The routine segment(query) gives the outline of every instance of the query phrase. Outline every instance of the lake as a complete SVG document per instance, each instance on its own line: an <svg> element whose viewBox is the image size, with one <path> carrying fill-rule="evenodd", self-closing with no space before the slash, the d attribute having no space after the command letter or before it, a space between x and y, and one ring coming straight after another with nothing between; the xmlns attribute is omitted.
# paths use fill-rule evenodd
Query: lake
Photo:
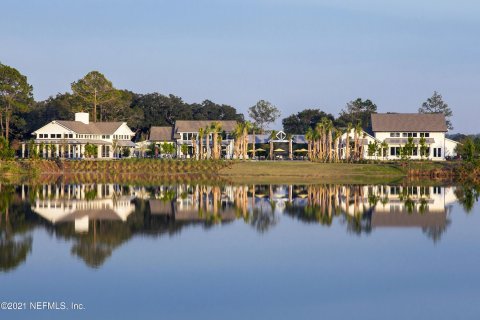
<svg viewBox="0 0 480 320"><path fill-rule="evenodd" d="M480 188L461 186L387 185L201 185L189 184L145 186L105 184L0 185L0 267L1 319L338 319L478 319L480 312L480 214L477 202Z"/></svg>

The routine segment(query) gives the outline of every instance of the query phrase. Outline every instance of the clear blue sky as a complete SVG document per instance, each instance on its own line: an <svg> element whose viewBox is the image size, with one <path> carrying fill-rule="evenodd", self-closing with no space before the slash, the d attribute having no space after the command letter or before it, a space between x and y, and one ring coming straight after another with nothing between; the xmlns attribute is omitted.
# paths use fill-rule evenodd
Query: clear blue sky
<svg viewBox="0 0 480 320"><path fill-rule="evenodd" d="M480 114L480 2L471 0L405 0L401 1L361 0L328 1L324 0L99 0L56 0L2 0L0 26L0 62L17 68L29 77L37 100L69 90L70 84L92 70L100 70L118 87L141 93L157 92L181 96L188 102L199 102L205 99L232 105L244 112L259 99L269 100L280 108L283 116L308 108L319 108L335 114L349 101L359 97L372 99L381 111L416 112L421 103L437 89L453 109L455 132L480 132L477 125Z"/></svg>

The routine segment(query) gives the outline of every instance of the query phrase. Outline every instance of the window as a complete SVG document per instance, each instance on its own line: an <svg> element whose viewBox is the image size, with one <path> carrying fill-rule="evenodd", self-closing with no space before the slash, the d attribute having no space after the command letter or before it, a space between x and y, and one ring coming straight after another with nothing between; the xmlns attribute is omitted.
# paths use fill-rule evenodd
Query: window
<svg viewBox="0 0 480 320"><path fill-rule="evenodd" d="M440 148L433 148L433 157L442 157L442 149Z"/></svg>
<svg viewBox="0 0 480 320"><path fill-rule="evenodd" d="M61 139L61 134L56 134L56 138L57 138Z"/></svg>
<svg viewBox="0 0 480 320"><path fill-rule="evenodd" d="M427 138L431 136L430 135L429 133L425 133L425 137Z"/></svg>
<svg viewBox="0 0 480 320"><path fill-rule="evenodd" d="M412 156L417 156L418 154L418 148L414 147L416 148L413 148L412 152Z"/></svg>
<svg viewBox="0 0 480 320"><path fill-rule="evenodd" d="M412 136L416 138L417 137L417 133L413 133Z"/></svg>
<svg viewBox="0 0 480 320"><path fill-rule="evenodd" d="M410 135L407 133L402 133L402 137L407 137Z"/></svg>
<svg viewBox="0 0 480 320"><path fill-rule="evenodd" d="M393 156L400 156L400 147L390 147L390 155Z"/></svg>
<svg viewBox="0 0 480 320"><path fill-rule="evenodd" d="M400 193L400 191L399 187L395 186L391 186L390 189L390 194L392 195L396 195Z"/></svg>

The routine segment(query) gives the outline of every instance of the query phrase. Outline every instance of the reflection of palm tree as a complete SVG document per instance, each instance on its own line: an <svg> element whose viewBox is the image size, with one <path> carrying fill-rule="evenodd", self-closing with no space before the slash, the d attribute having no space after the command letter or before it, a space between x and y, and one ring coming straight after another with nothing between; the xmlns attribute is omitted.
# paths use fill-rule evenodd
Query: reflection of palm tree
<svg viewBox="0 0 480 320"><path fill-rule="evenodd" d="M480 195L480 186L464 185L462 185L455 190L455 194L458 200L458 201L466 212L469 213L472 211L475 204L478 200Z"/></svg>
<svg viewBox="0 0 480 320"><path fill-rule="evenodd" d="M277 221L276 217L273 211L267 211L263 210L260 208L253 208L250 223L257 231L261 233L265 233L269 229L275 225L276 225Z"/></svg>
<svg viewBox="0 0 480 320"><path fill-rule="evenodd" d="M450 224L452 222L448 219L447 219L445 224L441 224L433 226L425 227L422 228L423 233L429 238L433 240L434 243L437 243L441 238Z"/></svg>

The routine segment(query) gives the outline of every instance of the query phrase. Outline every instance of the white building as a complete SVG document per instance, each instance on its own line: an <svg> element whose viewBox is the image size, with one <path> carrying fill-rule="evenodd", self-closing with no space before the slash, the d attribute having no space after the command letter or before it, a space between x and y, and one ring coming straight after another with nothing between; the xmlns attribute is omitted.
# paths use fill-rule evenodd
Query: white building
<svg viewBox="0 0 480 320"><path fill-rule="evenodd" d="M173 127L151 127L148 143L154 143L157 145L164 143L171 143L175 145L176 149L175 153L177 157L184 157L188 158L193 157L198 158L200 151L200 140L199 133L200 129L204 129L211 126L212 123L219 123L221 128L218 134L222 157L229 159L233 156L234 146L234 139L232 134L236 126L237 122L233 120L178 120ZM213 134L208 132L208 140L206 133L202 140L203 154L210 155L213 145ZM207 139L209 143L207 144Z"/></svg>
<svg viewBox="0 0 480 320"><path fill-rule="evenodd" d="M397 160L401 159L401 148L407 144L411 137L414 145L410 159L417 160L426 159L436 161L441 161L456 156L456 148L459 143L445 137L448 131L444 114L433 114L407 113L380 113L371 115L372 124L371 133L363 132L358 134L359 139L359 143L362 147L363 155L363 159L393 160ZM375 143L379 146L385 142L387 146L385 154L377 153L369 156L368 145ZM420 149L420 142L423 137L427 148L425 153L422 157ZM345 158L346 132L342 137L342 158ZM350 134L350 145L352 146L354 142L354 129Z"/></svg>
<svg viewBox="0 0 480 320"><path fill-rule="evenodd" d="M97 147L97 154L92 156L96 158L120 158L124 153L125 149L129 149L129 155L133 154L133 149L135 145L131 140L135 135L133 131L128 127L126 122L99 122L89 123L89 113L75 113L75 121L55 120L37 130L32 133L35 137L33 141L33 147L42 158L59 158L80 159L85 158L85 147L88 145L93 145ZM27 157L30 147L26 141L22 145L22 157Z"/></svg>

